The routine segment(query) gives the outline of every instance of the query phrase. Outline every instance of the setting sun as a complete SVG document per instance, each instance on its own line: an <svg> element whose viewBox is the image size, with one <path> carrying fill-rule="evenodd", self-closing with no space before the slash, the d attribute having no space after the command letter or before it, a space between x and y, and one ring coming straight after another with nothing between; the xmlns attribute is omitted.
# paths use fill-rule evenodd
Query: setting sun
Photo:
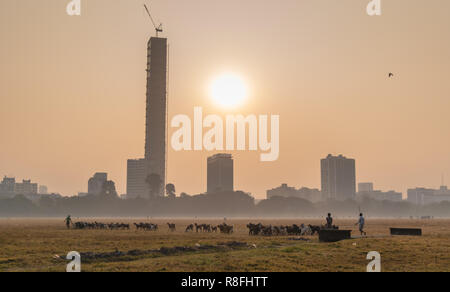
<svg viewBox="0 0 450 292"><path fill-rule="evenodd" d="M223 107L230 108L237 106L243 103L247 97L247 88L245 83L239 76L232 74L224 74L214 79L210 86L210 94L213 99L215 103Z"/></svg>

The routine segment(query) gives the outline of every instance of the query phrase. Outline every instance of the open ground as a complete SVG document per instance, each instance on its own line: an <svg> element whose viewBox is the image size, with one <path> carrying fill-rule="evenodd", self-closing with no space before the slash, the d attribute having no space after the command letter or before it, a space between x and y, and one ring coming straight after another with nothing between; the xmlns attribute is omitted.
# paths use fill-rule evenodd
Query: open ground
<svg viewBox="0 0 450 292"><path fill-rule="evenodd" d="M208 233L184 232L187 225L195 223L219 225L225 220L208 219L88 218L74 218L74 222L81 221L110 223L115 222L134 224L141 222L154 223L160 226L158 231L137 231L133 225L130 230L67 230L64 224L64 217L59 219L0 219L0 271L45 271L64 272L68 261L64 259L68 252L75 251L85 254L104 256L82 257L82 272L110 271L219 272L282 272L345 271L364 272L369 261L365 258L370 251L380 252L382 259L382 271L450 271L450 220L445 219L423 220L397 219L375 219L367 218L367 228L368 238L359 238L355 224L357 219L337 219L335 223L343 229L352 229L354 238L336 243L319 243L317 236L307 237L288 236L276 237L249 236L246 226L250 222L276 225L307 224L324 224L324 219L239 219L227 220L227 224L234 225L234 233L230 235ZM423 237L390 237L388 227L411 227L423 229ZM176 232L170 232L167 223L176 223Z"/></svg>

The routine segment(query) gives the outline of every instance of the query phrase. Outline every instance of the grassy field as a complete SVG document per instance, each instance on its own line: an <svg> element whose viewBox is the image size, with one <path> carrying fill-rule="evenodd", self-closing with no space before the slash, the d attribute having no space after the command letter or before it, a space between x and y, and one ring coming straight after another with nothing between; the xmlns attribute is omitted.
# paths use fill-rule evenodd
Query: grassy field
<svg viewBox="0 0 450 292"><path fill-rule="evenodd" d="M49 271L64 272L68 261L61 259L70 251L98 253L119 251L124 252L133 250L152 251L136 255L114 256L97 259L82 259L82 271L106 271L215 272L278 272L346 271L364 272L368 263L366 256L369 251L378 251L382 257L382 271L450 271L450 220L398 220L368 219L368 238L358 238L330 244L319 243L317 237L307 237L308 241L292 240L297 237L259 237L249 236L245 225L250 222L277 225L300 224L323 224L323 220L312 219L272 220L230 220L226 223L235 225L234 235L184 233L186 225L193 223L221 224L223 221L211 219L185 220L149 220L162 226L158 232L135 231L135 227L128 231L88 230L67 230L62 219L0 219L0 271L16 272L29 271ZM423 237L389 237L389 227L415 227L422 228L424 233ZM73 221L126 222L150 222L146 219L81 219L77 218ZM354 237L359 235L354 224L356 219L335 221L343 229L352 229ZM168 231L167 222L177 223L177 231L173 233ZM191 247L187 250L171 250L175 247ZM162 247L171 252L158 252Z"/></svg>

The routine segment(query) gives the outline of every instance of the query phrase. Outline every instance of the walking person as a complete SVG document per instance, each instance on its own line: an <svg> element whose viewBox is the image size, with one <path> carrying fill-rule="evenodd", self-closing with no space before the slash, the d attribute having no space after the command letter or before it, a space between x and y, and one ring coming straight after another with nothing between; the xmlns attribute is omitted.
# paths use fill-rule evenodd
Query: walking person
<svg viewBox="0 0 450 292"><path fill-rule="evenodd" d="M365 223L365 219L362 213L360 213L360 216L358 222L354 225L359 225L359 231L361 232L361 236L365 236L368 234L364 231Z"/></svg>
<svg viewBox="0 0 450 292"><path fill-rule="evenodd" d="M72 222L71 215L68 215L66 219L65 220L66 225L67 229L70 229Z"/></svg>

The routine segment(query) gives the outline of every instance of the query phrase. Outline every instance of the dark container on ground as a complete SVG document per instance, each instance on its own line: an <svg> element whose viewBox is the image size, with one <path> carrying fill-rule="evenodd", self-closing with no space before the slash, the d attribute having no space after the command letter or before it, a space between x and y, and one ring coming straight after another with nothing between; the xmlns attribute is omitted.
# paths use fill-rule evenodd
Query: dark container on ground
<svg viewBox="0 0 450 292"><path fill-rule="evenodd" d="M422 231L421 229L409 228L390 228L391 235L402 236L422 236Z"/></svg>
<svg viewBox="0 0 450 292"><path fill-rule="evenodd" d="M319 241L322 242L337 242L342 240L351 239L351 230L328 230L324 229L326 230L320 230L319 233Z"/></svg>

